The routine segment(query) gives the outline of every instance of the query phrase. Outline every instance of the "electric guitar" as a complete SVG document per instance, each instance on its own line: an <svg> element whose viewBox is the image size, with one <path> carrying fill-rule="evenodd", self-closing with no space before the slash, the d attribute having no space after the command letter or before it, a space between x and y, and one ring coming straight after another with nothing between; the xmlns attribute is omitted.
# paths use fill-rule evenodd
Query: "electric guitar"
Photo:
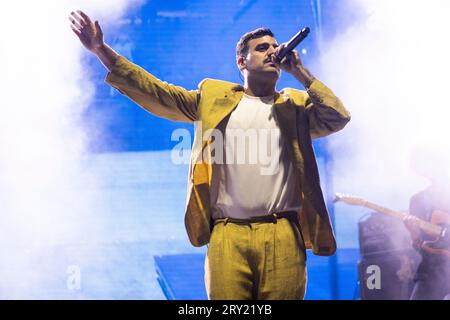
<svg viewBox="0 0 450 320"><path fill-rule="evenodd" d="M419 228L426 233L435 239L431 241L424 241L421 246L423 250L429 253L446 256L450 258L450 214L442 211L434 211L430 222L417 218L416 223ZM366 207L386 215L403 220L411 214L392 210L371 202L365 199L353 196L337 193L335 196L334 202L343 202L350 205Z"/></svg>

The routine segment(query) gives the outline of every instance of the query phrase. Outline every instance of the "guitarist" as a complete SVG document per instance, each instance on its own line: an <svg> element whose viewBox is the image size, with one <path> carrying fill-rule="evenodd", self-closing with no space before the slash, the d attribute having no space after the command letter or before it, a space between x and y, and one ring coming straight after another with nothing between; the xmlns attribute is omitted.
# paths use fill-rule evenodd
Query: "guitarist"
<svg viewBox="0 0 450 320"><path fill-rule="evenodd" d="M419 218L427 221L431 221L433 215L437 212L443 212L450 213L450 179L440 170L441 166L435 164L432 166L429 164L434 162L424 154L414 157L413 167L418 174L428 179L431 183L429 187L422 191L417 193L411 197L409 211L411 215L405 219L405 224L411 235L413 245L422 256L422 260L418 268L414 277L414 287L410 299L413 300L441 300L449 297L450 291L450 259L447 255L442 255L429 252L423 248L424 241L432 241L434 239L422 231L417 225L415 221Z"/></svg>

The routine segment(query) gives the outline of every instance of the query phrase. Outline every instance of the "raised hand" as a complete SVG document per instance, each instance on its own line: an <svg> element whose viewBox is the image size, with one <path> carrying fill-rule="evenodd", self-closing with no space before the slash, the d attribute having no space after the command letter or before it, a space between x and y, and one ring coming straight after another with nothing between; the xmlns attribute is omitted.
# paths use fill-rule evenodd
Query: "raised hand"
<svg viewBox="0 0 450 320"><path fill-rule="evenodd" d="M276 48L274 53L271 57L273 63L283 70L291 74L307 88L311 85L315 78L303 65L299 54L295 49L290 52L278 63L275 58L279 53L286 45L286 43L282 43L279 47Z"/></svg>
<svg viewBox="0 0 450 320"><path fill-rule="evenodd" d="M71 22L71 28L78 37L83 45L89 50L95 53L99 49L104 45L103 33L99 24L98 21L92 22L90 18L83 12L81 10L77 10L77 12L71 12L69 19Z"/></svg>
<svg viewBox="0 0 450 320"><path fill-rule="evenodd" d="M276 48L274 54L271 56L272 62L279 66L282 70L292 73L296 70L303 66L302 62L298 53L295 49L291 51L278 63L276 61L276 57L279 53L286 45L286 43L282 43L281 45Z"/></svg>

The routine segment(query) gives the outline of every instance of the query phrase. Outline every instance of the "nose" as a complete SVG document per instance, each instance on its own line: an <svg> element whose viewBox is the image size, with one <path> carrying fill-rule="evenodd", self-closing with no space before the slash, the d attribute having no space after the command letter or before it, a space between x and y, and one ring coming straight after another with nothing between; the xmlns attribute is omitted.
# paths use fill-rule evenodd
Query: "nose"
<svg viewBox="0 0 450 320"><path fill-rule="evenodd" d="M276 48L274 46L270 46L268 50L267 51L267 55L270 59L271 60L272 60L272 56L276 53Z"/></svg>

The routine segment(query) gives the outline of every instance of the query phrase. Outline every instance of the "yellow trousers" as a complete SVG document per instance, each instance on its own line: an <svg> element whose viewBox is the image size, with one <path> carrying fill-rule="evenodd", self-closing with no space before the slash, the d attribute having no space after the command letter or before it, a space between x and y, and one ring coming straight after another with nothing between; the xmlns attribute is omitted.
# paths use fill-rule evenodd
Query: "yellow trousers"
<svg viewBox="0 0 450 320"><path fill-rule="evenodd" d="M215 225L211 237L205 261L205 282L208 298L214 300L300 300L304 298L306 287L306 250L300 233L296 226L287 219L283 218L274 223L260 222L243 225L239 224L220 222Z"/></svg>

